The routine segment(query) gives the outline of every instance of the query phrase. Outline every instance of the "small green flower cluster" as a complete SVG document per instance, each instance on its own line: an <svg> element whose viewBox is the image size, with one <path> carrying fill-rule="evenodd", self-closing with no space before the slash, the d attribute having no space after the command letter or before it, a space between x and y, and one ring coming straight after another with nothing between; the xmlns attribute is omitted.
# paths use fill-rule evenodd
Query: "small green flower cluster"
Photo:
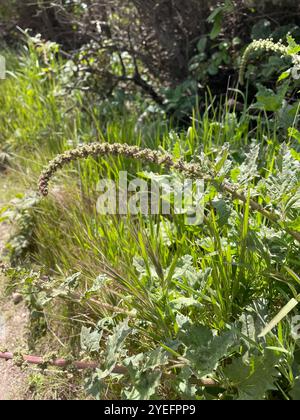
<svg viewBox="0 0 300 420"><path fill-rule="evenodd" d="M146 163L152 163L164 166L169 169L172 168L194 179L197 178L201 178L205 180L211 180L213 176L204 174L203 175L201 166L198 164L187 163L182 160L179 160L175 162L170 154L160 152L160 151L148 149L143 149L136 146L130 146L126 144L122 144L116 143L112 144L106 143L92 143L66 152L52 160L42 173L39 182L39 191L43 196L47 196L49 192L49 183L54 174L65 165L80 159L85 159L89 157L108 156L108 155L117 156L121 156L134 159Z"/></svg>
<svg viewBox="0 0 300 420"><path fill-rule="evenodd" d="M243 56L240 68L239 78L239 82L242 86L244 83L244 79L246 68L250 55L254 52L262 51L279 53L281 56L285 56L289 55L288 52L288 48L282 42L274 43L272 38L268 39L262 40L256 40L251 43L247 48Z"/></svg>

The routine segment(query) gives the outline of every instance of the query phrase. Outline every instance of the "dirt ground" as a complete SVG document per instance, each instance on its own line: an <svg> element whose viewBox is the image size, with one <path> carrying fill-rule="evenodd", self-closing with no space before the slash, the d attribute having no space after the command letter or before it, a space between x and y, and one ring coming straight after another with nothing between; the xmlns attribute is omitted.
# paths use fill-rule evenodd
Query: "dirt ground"
<svg viewBox="0 0 300 420"><path fill-rule="evenodd" d="M5 280L4 276L0 274L0 349L12 352L19 351L26 351L26 334L27 314L25 306L22 302L17 305L12 302L12 297L5 294ZM12 363L0 359L0 400L25 400L28 389L27 377L26 373ZM4 224L0 224L0 256L2 253L5 241L8 235L8 227Z"/></svg>

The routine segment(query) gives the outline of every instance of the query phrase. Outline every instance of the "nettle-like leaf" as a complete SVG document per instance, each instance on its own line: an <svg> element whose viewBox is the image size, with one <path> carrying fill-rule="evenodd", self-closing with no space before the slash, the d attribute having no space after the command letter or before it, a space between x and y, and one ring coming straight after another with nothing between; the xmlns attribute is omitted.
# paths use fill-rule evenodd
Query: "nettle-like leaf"
<svg viewBox="0 0 300 420"><path fill-rule="evenodd" d="M258 93L256 94L257 102L253 107L260 109L270 112L275 112L279 111L282 107L289 87L289 82L285 82L287 83L282 84L276 93L272 90L267 88L259 83L258 86Z"/></svg>
<svg viewBox="0 0 300 420"><path fill-rule="evenodd" d="M132 329L128 325L128 320L126 320L119 324L114 328L113 333L109 337L106 343L106 347L107 349L104 355L103 369L97 369L95 373L86 381L85 386L88 393L89 393L98 399L102 398L102 394L105 389L105 384L104 379L114 375L113 371L121 357L126 357L127 350L124 347L125 341ZM83 345L93 346L97 340L97 336L91 336L90 329L85 329L82 334ZM119 374L120 378L125 375Z"/></svg>
<svg viewBox="0 0 300 420"><path fill-rule="evenodd" d="M114 330L112 335L108 338L107 343L106 364L107 370L112 370L115 366L117 362L119 356L123 350L124 343L131 331L131 326L130 328L128 324L128 320L126 320L122 323L117 325Z"/></svg>
<svg viewBox="0 0 300 420"><path fill-rule="evenodd" d="M85 294L85 298L89 298L94 295L100 292L101 290L105 285L109 279L107 275L99 275L94 281L92 287L87 290Z"/></svg>
<svg viewBox="0 0 300 420"><path fill-rule="evenodd" d="M213 206L216 210L218 217L218 222L220 226L221 227L227 224L229 220L233 210L231 205L230 205L228 201L222 198L218 198L220 199L217 199L212 202Z"/></svg>
<svg viewBox="0 0 300 420"><path fill-rule="evenodd" d="M176 240L177 228L176 224L171 222L170 220L164 219L165 220L161 220L159 224L153 224L153 230L157 232L157 237L164 245L168 247L176 243ZM148 227L147 232L150 236L152 231Z"/></svg>
<svg viewBox="0 0 300 420"><path fill-rule="evenodd" d="M202 271L197 269L194 265L193 258L191 255L186 255L182 257L177 261L176 267L172 276L172 279L181 282L187 282L189 286L194 287L198 287L202 284L204 284L207 278L211 271L211 270Z"/></svg>
<svg viewBox="0 0 300 420"><path fill-rule="evenodd" d="M182 368L180 372L177 376L176 380L173 386L182 396L182 398L189 399L195 399L198 388L196 385L191 382L192 373L191 369L187 366L186 366Z"/></svg>
<svg viewBox="0 0 300 420"><path fill-rule="evenodd" d="M85 380L85 389L88 394L92 396L97 400L101 400L106 388L105 384L102 380L98 379L100 378L102 374L101 370L96 369L95 373L94 373Z"/></svg>
<svg viewBox="0 0 300 420"><path fill-rule="evenodd" d="M161 347L154 350L143 354L143 353L128 358L123 361L123 364L127 367L130 378L133 385L130 389L123 392L126 399L139 400L149 400L155 393L160 384L162 373L162 367L168 363L168 354Z"/></svg>
<svg viewBox="0 0 300 420"><path fill-rule="evenodd" d="M243 335L242 340L248 347L250 349L252 345L251 342L256 342L263 328L266 324L268 320L269 315L267 307L268 304L266 300L259 299L250 306L245 309L239 320L239 329Z"/></svg>
<svg viewBox="0 0 300 420"><path fill-rule="evenodd" d="M249 152L247 153L246 154L246 158L244 162L240 165L238 169L239 169L237 179L238 183L241 185L249 184L253 179L258 176L258 161L260 150L260 145L258 144L253 143L250 148Z"/></svg>
<svg viewBox="0 0 300 420"><path fill-rule="evenodd" d="M238 400L264 400L268 391L276 390L277 388L275 382L279 375L276 365L278 362L278 358L275 353L266 349L264 355L260 356L252 356L249 360L243 361L243 358L234 359L231 365L227 366L224 370L225 375L238 392Z"/></svg>
<svg viewBox="0 0 300 420"><path fill-rule="evenodd" d="M146 264L145 260L141 257L137 256L133 258L133 265L136 270L139 274L139 278L141 281L145 278L149 277L149 276L153 278L153 279L157 279L158 275L156 270L153 264L149 263L150 264Z"/></svg>
<svg viewBox="0 0 300 420"><path fill-rule="evenodd" d="M63 289L76 289L79 285L79 278L81 277L82 273L80 272L78 272L69 277L61 284L60 288Z"/></svg>
<svg viewBox="0 0 300 420"><path fill-rule="evenodd" d="M83 351L90 352L98 352L100 349L100 343L102 336L103 332L102 331L100 332L96 330L94 331L93 332L91 328L82 327L80 339L81 339L81 348Z"/></svg>
<svg viewBox="0 0 300 420"><path fill-rule="evenodd" d="M259 184L265 189L265 192L269 198L274 204L279 203L282 209L285 210L285 205L292 199L294 199L295 195L299 192L300 182L300 162L293 157L291 152L287 145L283 144L280 150L279 155L276 161L276 168L275 173Z"/></svg>
<svg viewBox="0 0 300 420"><path fill-rule="evenodd" d="M196 299L192 298L178 297L180 298L175 299L170 301L170 307L174 310L178 311L183 309L192 307L201 308L202 306Z"/></svg>
<svg viewBox="0 0 300 420"><path fill-rule="evenodd" d="M184 356L189 362L190 366L196 375L200 378L213 373L220 361L228 356L230 347L234 346L235 340L235 335L230 331L222 332L219 336L214 334L209 328L201 325L192 325L187 322L183 324L177 338L182 341L186 348Z"/></svg>
<svg viewBox="0 0 300 420"><path fill-rule="evenodd" d="M138 378L134 387L129 390L124 390L124 395L127 400L148 400L155 394L156 390L160 384L162 372L158 371L154 371L152 372L144 372L140 373Z"/></svg>

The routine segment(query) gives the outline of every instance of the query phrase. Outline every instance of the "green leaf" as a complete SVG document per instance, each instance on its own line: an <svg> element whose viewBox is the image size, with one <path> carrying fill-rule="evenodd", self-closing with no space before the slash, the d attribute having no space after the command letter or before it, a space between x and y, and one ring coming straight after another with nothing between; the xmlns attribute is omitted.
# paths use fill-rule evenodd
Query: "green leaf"
<svg viewBox="0 0 300 420"><path fill-rule="evenodd" d="M197 44L197 48L199 52L200 53L206 52L205 51L207 45L207 42L208 40L206 36L205 36L201 38Z"/></svg>
<svg viewBox="0 0 300 420"><path fill-rule="evenodd" d="M150 369L150 370L167 364L168 362L168 357L167 352L160 348L155 349L146 353L144 359L145 359L143 367L144 370Z"/></svg>
<svg viewBox="0 0 300 420"><path fill-rule="evenodd" d="M227 222L228 223L229 218L231 215L232 210L231 208L224 199L220 199L218 200L214 200L213 203L212 202L214 208L216 209L218 217L218 222L220 226L224 226Z"/></svg>
<svg viewBox="0 0 300 420"><path fill-rule="evenodd" d="M259 89L257 95L256 93L257 100L257 104L256 102L255 106L260 109L264 109L266 111L272 112L279 111L282 107L283 103L288 87L286 84L283 84L281 89L276 93L272 90L265 87L261 85L258 85Z"/></svg>
<svg viewBox="0 0 300 420"><path fill-rule="evenodd" d="M196 375L200 378L213 372L216 368L220 360L228 356L228 350L234 343L234 337L232 332L224 332L219 336L214 335L210 329L201 325L200 326L184 324L180 332L178 337L186 347L185 358L189 360L191 368L194 370Z"/></svg>
<svg viewBox="0 0 300 420"><path fill-rule="evenodd" d="M177 379L175 386L177 390L183 398L191 400L191 399L195 399L197 391L197 386L192 384L191 381L192 373L191 369L187 366L182 368L176 379Z"/></svg>
<svg viewBox="0 0 300 420"><path fill-rule="evenodd" d="M189 298L181 297L170 301L170 305L173 309L178 310L180 310L184 308L195 307L201 308L202 306L198 301L192 298Z"/></svg>
<svg viewBox="0 0 300 420"><path fill-rule="evenodd" d="M136 382L134 387L132 387L130 391L126 391L124 392L126 399L131 400L148 400L155 394L156 390L160 384L162 373L159 371L148 372L142 372Z"/></svg>
<svg viewBox="0 0 300 420"><path fill-rule="evenodd" d="M211 13L207 19L207 20L209 23L213 23L218 16L224 12L229 12L235 9L233 8L235 7L232 1L233 0L226 0L224 4L220 6L215 8L212 13Z"/></svg>
<svg viewBox="0 0 300 420"><path fill-rule="evenodd" d="M278 81L279 82L280 82L286 79L290 76L291 72L291 70L289 70L284 72L279 76Z"/></svg>
<svg viewBox="0 0 300 420"><path fill-rule="evenodd" d="M78 287L79 283L78 281L81 275L81 272L78 272L69 277L61 284L61 288L75 289Z"/></svg>
<svg viewBox="0 0 300 420"><path fill-rule="evenodd" d="M85 384L85 388L88 394L89 394L98 400L102 400L102 396L105 391L107 387L105 383L100 379L99 379L101 375L101 371L100 370L96 370L96 372L86 379Z"/></svg>
<svg viewBox="0 0 300 420"><path fill-rule="evenodd" d="M292 127L291 126L288 130L288 133L289 137L296 139L300 144L300 133L296 128Z"/></svg>
<svg viewBox="0 0 300 420"><path fill-rule="evenodd" d="M128 320L125 320L124 322L116 326L112 335L108 338L107 343L106 366L107 370L112 370L117 363L118 357L121 351L125 341L132 329L128 325Z"/></svg>
<svg viewBox="0 0 300 420"><path fill-rule="evenodd" d="M88 298L100 291L104 286L107 281L108 281L108 277L105 275L99 275L95 280L91 288L86 292L85 297L86 298Z"/></svg>
<svg viewBox="0 0 300 420"><path fill-rule="evenodd" d="M172 276L172 281L176 280L181 282L185 282L189 284L189 286L195 287L199 287L207 278L210 272L210 270L203 271L199 270L194 267L193 258L191 255L186 255L177 260L176 267Z"/></svg>
<svg viewBox="0 0 300 420"><path fill-rule="evenodd" d="M246 158L244 162L240 165L239 169L238 182L240 185L249 184L258 174L258 160L260 152L260 145L255 143L253 143L250 148L249 152L247 153L246 154Z"/></svg>
<svg viewBox="0 0 300 420"><path fill-rule="evenodd" d="M92 352L98 352L100 349L100 341L102 337L102 332L100 333L97 331L92 331L91 328L82 327L80 339L81 339L81 348L83 351Z"/></svg>
<svg viewBox="0 0 300 420"><path fill-rule="evenodd" d="M285 223L285 225L286 227L295 231L300 232L300 216L297 217L297 218L292 221Z"/></svg>
<svg viewBox="0 0 300 420"><path fill-rule="evenodd" d="M216 39L219 35L222 29L223 16L223 12L219 12L214 19L214 23L211 33L210 31L210 36L211 40L212 40Z"/></svg>
<svg viewBox="0 0 300 420"><path fill-rule="evenodd" d="M293 388L289 393L293 400L300 400L300 377L297 377L294 382L294 384Z"/></svg>
<svg viewBox="0 0 300 420"><path fill-rule="evenodd" d="M124 365L127 367L133 386L129 391L125 391L125 398L137 400L149 400L155 393L158 386L159 386L162 373L162 367L168 363L168 355L166 351L158 347L157 349L128 358L123 361Z"/></svg>
<svg viewBox="0 0 300 420"><path fill-rule="evenodd" d="M208 24L209 23L213 23L218 16L223 13L224 6L219 6L221 7L218 7L211 13L207 19Z"/></svg>
<svg viewBox="0 0 300 420"><path fill-rule="evenodd" d="M288 50L288 54L293 55L298 54L300 51L300 45L296 43L295 39L290 35L289 36L288 34L287 39L289 45Z"/></svg>
<svg viewBox="0 0 300 420"><path fill-rule="evenodd" d="M231 365L227 366L224 370L224 374L238 391L238 400L264 400L267 391L275 390L277 389L275 382L279 374L276 368L276 364L279 360L272 351L267 350L263 356L253 356L251 359L244 363L242 358L234 359Z"/></svg>

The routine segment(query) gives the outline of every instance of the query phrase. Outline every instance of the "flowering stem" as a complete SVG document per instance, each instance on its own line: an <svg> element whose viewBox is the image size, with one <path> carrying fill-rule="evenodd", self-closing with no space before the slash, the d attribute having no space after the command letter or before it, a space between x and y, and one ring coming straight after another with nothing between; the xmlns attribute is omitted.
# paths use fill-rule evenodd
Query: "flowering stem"
<svg viewBox="0 0 300 420"><path fill-rule="evenodd" d="M39 180L39 191L45 198L49 192L49 183L54 174L65 165L70 163L79 159L85 159L90 156L94 157L111 155L116 156L123 156L127 158L131 158L146 163L151 163L166 167L168 169L173 169L193 179L202 179L206 181L215 183L219 191L230 195L232 199L237 199L245 204L248 200L244 194L238 191L236 187L228 182L218 182L215 174L211 173L205 173L200 164L192 163L188 163L181 159L175 161L172 155L155 150L138 148L138 146L132 146L125 144L113 143L115 144L103 143L93 143L73 149L57 156L54 160L52 160L42 173ZM280 223L280 217L275 213L267 210L254 200L250 200L250 206L253 211L257 211L273 223ZM282 228L300 243L300 233L285 227Z"/></svg>

